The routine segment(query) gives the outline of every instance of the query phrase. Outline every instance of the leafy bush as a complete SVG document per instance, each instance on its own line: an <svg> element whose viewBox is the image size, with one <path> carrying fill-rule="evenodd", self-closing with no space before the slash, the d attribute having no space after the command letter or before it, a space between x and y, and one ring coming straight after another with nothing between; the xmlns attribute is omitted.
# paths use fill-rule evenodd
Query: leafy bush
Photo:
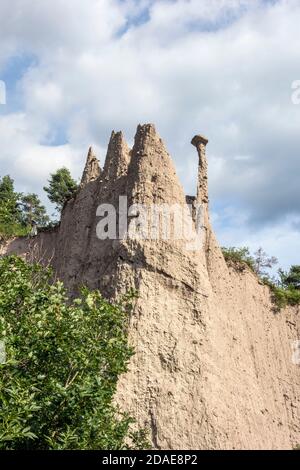
<svg viewBox="0 0 300 470"><path fill-rule="evenodd" d="M234 264L236 267L241 268L247 266L260 277L269 277L265 270L271 268L278 263L277 258L273 257L269 257L265 251L260 247L254 254L254 256L252 256L248 247L243 247L239 248L233 247L225 248L227 247L222 247L222 251L226 262L230 264Z"/></svg>
<svg viewBox="0 0 300 470"><path fill-rule="evenodd" d="M272 283L268 284L272 292L274 302L279 309L283 308L289 305L293 306L298 305L300 304L300 291L292 288L285 288L277 286Z"/></svg>
<svg viewBox="0 0 300 470"><path fill-rule="evenodd" d="M113 403L113 399L119 375L126 371L127 364L134 351L127 345L127 309L130 305L130 298L114 305L103 299L99 292L83 289L81 298L68 301L62 282L49 283L51 272L38 265L30 265L20 258L12 256L0 259L0 340L5 341L6 359L0 366L0 449L111 449L139 448L147 445L143 431L136 433L131 432L133 420L128 416L120 413Z"/></svg>
<svg viewBox="0 0 300 470"><path fill-rule="evenodd" d="M300 303L300 291L295 289L289 289L285 291L287 305L293 305L291 306L299 305Z"/></svg>
<svg viewBox="0 0 300 470"><path fill-rule="evenodd" d="M29 233L29 229L17 223L11 223L1 222L1 213L0 215L0 244L3 239L3 241L8 240L13 237L20 237L27 236Z"/></svg>
<svg viewBox="0 0 300 470"><path fill-rule="evenodd" d="M255 272L255 261L253 257L251 256L249 248L245 247L238 248L234 247L222 247L222 252L224 256L226 262L230 264L231 263L238 267L238 268L243 269L247 266L254 272Z"/></svg>
<svg viewBox="0 0 300 470"><path fill-rule="evenodd" d="M256 273L264 284L269 286L272 292L272 299L276 306L280 309L290 305L300 305L300 266L296 265L291 267L289 272L285 272L279 269L279 280L270 277L265 270L274 266L279 261L274 257L269 257L260 247L252 257L249 248L245 247L240 248L232 247L226 248L222 246L222 251L226 262L232 265L239 270L243 270L247 266L255 273Z"/></svg>

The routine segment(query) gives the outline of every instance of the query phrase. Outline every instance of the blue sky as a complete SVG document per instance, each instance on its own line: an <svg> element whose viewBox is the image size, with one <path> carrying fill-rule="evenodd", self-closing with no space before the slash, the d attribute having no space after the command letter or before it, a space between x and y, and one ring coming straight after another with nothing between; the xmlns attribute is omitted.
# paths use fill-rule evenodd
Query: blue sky
<svg viewBox="0 0 300 470"><path fill-rule="evenodd" d="M19 190L37 192L46 203L42 189L50 172L64 165L68 166L76 177L80 176L88 147L92 143L103 165L107 143L111 130L123 129L130 145L138 123L154 122L176 164L178 174L187 193L194 194L196 185L197 158L189 140L196 133L204 133L209 139L208 151L212 218L219 240L225 245L248 245L253 249L262 246L271 254L277 256L284 267L292 263L300 264L299 149L300 105L292 104L292 82L300 78L300 40L298 31L300 22L300 3L295 0L178 0L174 1L126 0L46 0L39 2L32 0L0 0L0 79L5 81L7 88L7 105L0 105L0 175L11 173Z"/></svg>

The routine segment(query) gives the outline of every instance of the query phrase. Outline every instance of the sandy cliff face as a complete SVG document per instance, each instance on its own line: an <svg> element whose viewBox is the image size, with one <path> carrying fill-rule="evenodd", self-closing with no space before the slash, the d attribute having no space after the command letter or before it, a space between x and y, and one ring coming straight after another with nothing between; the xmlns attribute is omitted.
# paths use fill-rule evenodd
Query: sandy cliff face
<svg viewBox="0 0 300 470"><path fill-rule="evenodd" d="M39 262L47 266L52 264L54 259L57 246L57 240L59 228L55 228L44 232L40 232L36 237L18 237L5 241L0 241L0 256L16 254L25 257L29 262L34 261Z"/></svg>
<svg viewBox="0 0 300 470"><path fill-rule="evenodd" d="M195 202L204 205L203 230L203 246L193 250L187 249L187 241L184 237L177 239L139 239L99 240L95 234L100 217L95 216L99 204L111 204L118 208L119 196L126 196L130 204L164 204L185 207L186 199L169 155L152 125L138 126L133 149L129 150L121 133L112 133L103 171L98 168L90 151L80 191L64 209L58 233L40 235L35 244L47 247L47 258L51 260L58 276L63 279L73 294L82 283L101 290L106 295L113 298L133 287L139 295L130 318L130 339L136 350L127 374L120 379L117 399L122 407L136 417L138 425L150 427L153 447L167 449L262 449L291 448L300 442L300 400L299 393L300 381L299 366L292 362L292 342L299 338L299 308L289 308L275 315L268 288L259 284L257 279L250 271L238 272L227 267L210 225L208 210L207 165L205 153L206 139L201 136L193 139L199 158L199 180ZM5 251L31 252L27 242L15 240Z"/></svg>

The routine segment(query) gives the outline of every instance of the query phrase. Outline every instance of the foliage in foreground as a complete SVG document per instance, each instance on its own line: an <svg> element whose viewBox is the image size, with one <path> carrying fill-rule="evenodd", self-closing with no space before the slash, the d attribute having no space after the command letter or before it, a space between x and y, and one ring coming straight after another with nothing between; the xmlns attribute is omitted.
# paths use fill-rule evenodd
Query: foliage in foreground
<svg viewBox="0 0 300 470"><path fill-rule="evenodd" d="M125 371L128 362L133 353L127 342L126 328L128 315L127 308L130 303L129 297L121 304L112 305L102 298L98 291L83 290L81 298L67 302L66 293L62 283L49 284L51 273L38 265L29 265L18 257L0 258L0 339L5 341L6 359L0 366L0 449L109 449L140 448L147 445L143 431L132 433L131 428L133 421L129 416L120 413L113 403L113 399L119 375Z"/></svg>

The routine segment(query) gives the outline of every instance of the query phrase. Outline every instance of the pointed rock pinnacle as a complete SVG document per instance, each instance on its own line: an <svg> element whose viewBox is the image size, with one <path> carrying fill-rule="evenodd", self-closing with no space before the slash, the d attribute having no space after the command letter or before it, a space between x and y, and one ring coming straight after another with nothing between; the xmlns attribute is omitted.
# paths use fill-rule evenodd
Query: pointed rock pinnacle
<svg viewBox="0 0 300 470"><path fill-rule="evenodd" d="M185 198L183 190L176 174L175 168L162 140L156 131L154 124L144 124L137 127L134 146L132 150L132 155L128 173L128 196L131 201L141 203L155 203L159 204L166 203L180 203L185 204Z"/></svg>
<svg viewBox="0 0 300 470"><path fill-rule="evenodd" d="M105 180L113 180L127 173L129 163L130 159L130 154L129 149L125 140L123 136L122 132L116 132L112 131L110 141L108 147L103 173Z"/></svg>
<svg viewBox="0 0 300 470"><path fill-rule="evenodd" d="M93 147L90 147L88 153L85 167L83 173L81 181L81 186L83 186L92 181L96 180L100 175L101 171L100 167L99 162L96 157L92 148Z"/></svg>

